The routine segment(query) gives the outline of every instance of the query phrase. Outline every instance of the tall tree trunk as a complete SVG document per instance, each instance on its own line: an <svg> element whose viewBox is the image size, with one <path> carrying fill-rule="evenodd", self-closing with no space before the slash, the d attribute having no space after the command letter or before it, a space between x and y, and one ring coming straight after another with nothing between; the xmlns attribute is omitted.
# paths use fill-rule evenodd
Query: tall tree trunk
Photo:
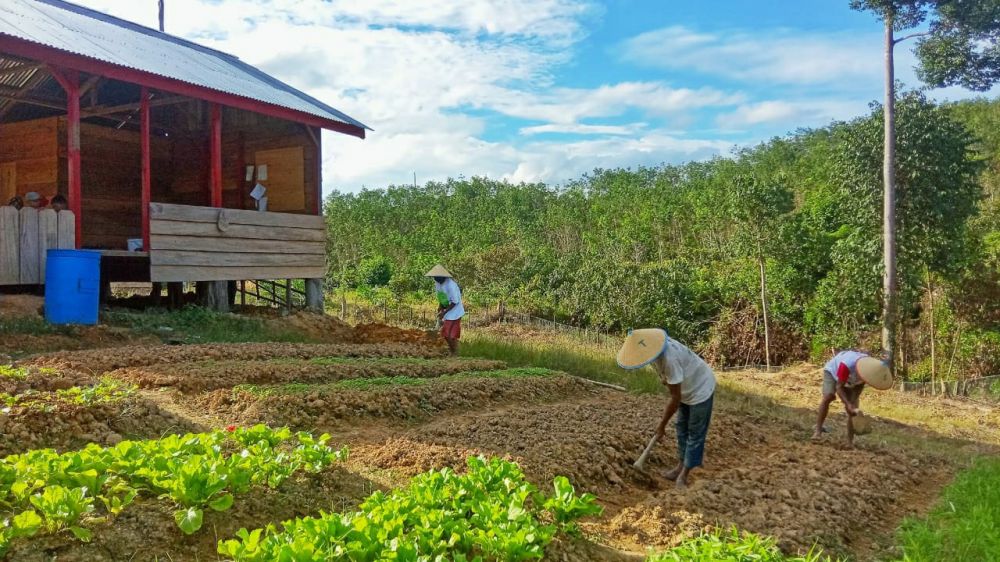
<svg viewBox="0 0 1000 562"><path fill-rule="evenodd" d="M760 274L761 296L762 311L765 342L765 358L767 371L770 371L771 366L769 321L768 310L766 286L766 266L762 250L758 241L758 262Z"/></svg>
<svg viewBox="0 0 1000 562"><path fill-rule="evenodd" d="M936 334L934 300L934 288L932 284L929 269L925 267L927 282L928 292L930 324L930 348L931 370L931 383L932 395L934 394L936 375Z"/></svg>
<svg viewBox="0 0 1000 562"><path fill-rule="evenodd" d="M885 93L884 116L884 158L883 259L884 263L882 329L882 344L891 365L894 365L896 342L897 268L895 220L896 216L895 193L895 154L896 150L895 123L894 49L895 43L893 27L895 19L890 15L885 18Z"/></svg>

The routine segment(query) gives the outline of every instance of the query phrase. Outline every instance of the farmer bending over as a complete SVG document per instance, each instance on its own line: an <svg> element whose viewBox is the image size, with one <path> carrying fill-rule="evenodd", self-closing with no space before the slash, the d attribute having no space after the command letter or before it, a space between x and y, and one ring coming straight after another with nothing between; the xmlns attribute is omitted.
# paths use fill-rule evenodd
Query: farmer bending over
<svg viewBox="0 0 1000 562"><path fill-rule="evenodd" d="M443 321L441 329L441 335L446 340L452 357L458 354L458 343L461 333L461 319L464 315L464 309L461 296L461 290L451 274L441 265L437 265L425 275L434 279L435 283L435 291L439 306L438 313L438 318Z"/></svg>
<svg viewBox="0 0 1000 562"><path fill-rule="evenodd" d="M706 437L712 413L716 378L710 366L690 349L668 337L667 332L661 329L643 329L630 332L618 354L617 361L622 368L634 370L651 364L659 375L661 381L669 391L669 398L662 418L656 430L658 440L664 436L667 423L677 413L676 428L678 448L678 465L664 475L667 479L675 481L677 488L686 488L690 471L702 465Z"/></svg>
<svg viewBox="0 0 1000 562"><path fill-rule="evenodd" d="M867 382L877 389L888 389L892 383L892 377L887 364L862 352L849 350L837 353L823 368L822 400L819 405L816 428L812 438L816 440L822 437L824 423L829 411L830 404L838 397L844 405L848 418L848 445L853 446L854 432L854 417L860 415L860 396Z"/></svg>

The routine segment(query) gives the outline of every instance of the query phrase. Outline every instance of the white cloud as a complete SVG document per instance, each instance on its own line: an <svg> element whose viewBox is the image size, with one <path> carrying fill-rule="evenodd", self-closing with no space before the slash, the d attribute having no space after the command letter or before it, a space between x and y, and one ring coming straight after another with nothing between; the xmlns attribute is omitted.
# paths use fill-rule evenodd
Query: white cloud
<svg viewBox="0 0 1000 562"><path fill-rule="evenodd" d="M835 100L770 100L741 105L731 112L721 114L716 117L716 122L720 128L730 130L746 129L761 125L789 125L799 127L825 125L836 120L844 120L865 112L868 104L863 101Z"/></svg>
<svg viewBox="0 0 1000 562"><path fill-rule="evenodd" d="M776 30L700 32L681 26L673 26L640 34L623 43L621 55L625 60L657 68L691 70L705 74L758 83L769 81L784 84L842 84L846 82L871 81L877 83L881 76L880 37L876 30L872 33L843 32L839 33L805 33L800 31Z"/></svg>
<svg viewBox="0 0 1000 562"><path fill-rule="evenodd" d="M647 123L633 123L622 125L596 125L575 123L563 124L550 123L550 124L522 127L518 132L523 135L532 135L553 133L566 134L589 135L632 135L641 130L647 127Z"/></svg>
<svg viewBox="0 0 1000 562"><path fill-rule="evenodd" d="M166 0L167 32L186 37L195 36L205 37L254 28L258 23L271 20L285 20L301 25L337 26L342 25L427 27L471 34L509 35L556 40L569 40L583 33L582 20L600 12L596 5L586 1L568 0L404 0L219 0ZM153 1L144 2L115 0L80 0L86 6L151 27L157 26L157 4Z"/></svg>
<svg viewBox="0 0 1000 562"><path fill-rule="evenodd" d="M663 163L680 163L685 161L706 159L726 152L733 147L730 142L715 140L683 139L659 132L628 139L610 138L563 143L535 143L529 144L513 172L503 176L512 181L557 181L571 179L596 168L610 168L624 166L657 165Z"/></svg>
<svg viewBox="0 0 1000 562"><path fill-rule="evenodd" d="M691 89L687 88L674 89L657 82L625 82L611 85L604 85L593 89L555 88L543 93L499 91L496 98L488 100L492 108L507 115L524 119L538 120L561 124L573 124L582 119L621 115L631 109L637 109L652 115L670 115L707 107L734 105L744 100L739 94L730 94L710 88Z"/></svg>

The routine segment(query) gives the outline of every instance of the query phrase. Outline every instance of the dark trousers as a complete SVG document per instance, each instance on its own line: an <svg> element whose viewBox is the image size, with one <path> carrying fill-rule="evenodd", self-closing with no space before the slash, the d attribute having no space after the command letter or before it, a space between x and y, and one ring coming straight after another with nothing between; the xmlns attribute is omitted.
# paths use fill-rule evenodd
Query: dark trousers
<svg viewBox="0 0 1000 562"><path fill-rule="evenodd" d="M677 413L676 426L679 459L683 461L685 467L691 469L701 466L703 458L706 437L710 422L714 399L714 394L710 398L696 405L681 404Z"/></svg>

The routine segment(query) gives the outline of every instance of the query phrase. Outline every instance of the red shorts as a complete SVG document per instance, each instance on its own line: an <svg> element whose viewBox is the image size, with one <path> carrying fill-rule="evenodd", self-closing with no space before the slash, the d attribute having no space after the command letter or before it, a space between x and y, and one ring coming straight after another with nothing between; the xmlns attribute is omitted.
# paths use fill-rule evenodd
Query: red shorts
<svg viewBox="0 0 1000 562"><path fill-rule="evenodd" d="M441 329L441 335L446 339L459 340L461 333L461 319L454 320L444 320Z"/></svg>

